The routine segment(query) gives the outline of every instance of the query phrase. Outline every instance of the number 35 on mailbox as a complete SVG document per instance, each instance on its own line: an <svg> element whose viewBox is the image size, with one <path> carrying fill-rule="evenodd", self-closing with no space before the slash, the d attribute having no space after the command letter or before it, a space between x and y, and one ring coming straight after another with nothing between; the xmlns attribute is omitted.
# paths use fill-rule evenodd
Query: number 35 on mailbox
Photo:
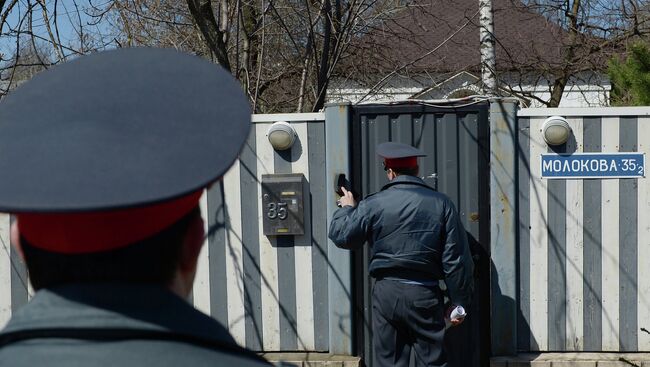
<svg viewBox="0 0 650 367"><path fill-rule="evenodd" d="M303 174L266 174L262 176L262 195L263 229L264 235L304 235L304 193L309 192L305 178Z"/></svg>

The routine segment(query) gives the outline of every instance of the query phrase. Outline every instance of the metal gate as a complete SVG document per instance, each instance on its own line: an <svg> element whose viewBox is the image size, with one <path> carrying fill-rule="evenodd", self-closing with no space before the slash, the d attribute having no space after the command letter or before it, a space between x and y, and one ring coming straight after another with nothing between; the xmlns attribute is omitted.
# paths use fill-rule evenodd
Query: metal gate
<svg viewBox="0 0 650 367"><path fill-rule="evenodd" d="M468 234L472 251L478 258L475 300L469 312L468 319L460 327L449 329L446 340L450 353L449 358L454 365L471 366L486 365L489 357L489 227L489 102L476 102L465 106L451 105L436 106L426 105L367 105L353 107L350 143L352 180L353 188L363 196L378 191L387 181L386 175L375 153L375 147L382 142L391 141L410 144L423 150L428 156L420 159L420 174L428 184L449 196L456 205ZM362 330L356 338L356 350L368 364L372 364L370 291L373 281L368 275L369 252L366 245L363 251L354 252L354 265L355 305L357 305L356 330Z"/></svg>

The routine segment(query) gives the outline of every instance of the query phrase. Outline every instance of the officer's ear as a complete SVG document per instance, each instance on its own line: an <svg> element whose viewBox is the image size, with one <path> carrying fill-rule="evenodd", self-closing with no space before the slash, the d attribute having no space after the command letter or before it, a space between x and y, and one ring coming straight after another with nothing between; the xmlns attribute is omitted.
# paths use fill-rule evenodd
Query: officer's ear
<svg viewBox="0 0 650 367"><path fill-rule="evenodd" d="M10 242L12 246L16 249L20 256L23 261L25 260L24 255L22 248L20 239L20 235L18 227L18 221L14 220L10 228Z"/></svg>
<svg viewBox="0 0 650 367"><path fill-rule="evenodd" d="M174 276L169 284L170 290L183 298L187 298L191 292L196 272L199 254L205 239L203 221L200 214L197 214L192 217L184 237Z"/></svg>
<svg viewBox="0 0 650 367"><path fill-rule="evenodd" d="M179 262L179 270L185 272L191 272L195 270L199 254L205 239L204 223L201 215L197 214L192 218L185 235L180 257Z"/></svg>

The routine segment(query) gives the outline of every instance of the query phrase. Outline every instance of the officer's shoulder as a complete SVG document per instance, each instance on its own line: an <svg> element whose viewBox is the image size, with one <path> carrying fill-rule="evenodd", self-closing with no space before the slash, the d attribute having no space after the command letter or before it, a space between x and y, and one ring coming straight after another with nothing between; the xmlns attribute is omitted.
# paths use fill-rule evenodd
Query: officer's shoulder
<svg viewBox="0 0 650 367"><path fill-rule="evenodd" d="M217 366L238 366L247 367L270 366L271 364L262 357L255 354L254 352L243 349L237 352L236 348L230 350L192 345L184 343L169 344L171 351L169 352L175 356L165 356L167 360L174 359L177 354L179 359L170 365L181 365L200 366L204 365Z"/></svg>
<svg viewBox="0 0 650 367"><path fill-rule="evenodd" d="M228 342L224 342L220 344L213 344L207 339L205 344L180 341L171 341L163 343L160 347L154 346L158 354L155 358L159 360L164 360L163 366L178 366L182 365L195 366L236 366L247 367L270 366L270 363L262 357L251 351L240 348L235 345ZM155 341L144 341L140 344L134 343L130 346L134 354L143 355L138 346L155 344Z"/></svg>
<svg viewBox="0 0 650 367"><path fill-rule="evenodd" d="M433 191L433 196L447 208L455 208L455 205L451 198L447 195L443 193L436 191L434 193Z"/></svg>
<svg viewBox="0 0 650 367"><path fill-rule="evenodd" d="M377 200L381 200L381 197L387 194L386 193L385 191L379 191L370 194L366 196L362 202L364 202L367 204Z"/></svg>
<svg viewBox="0 0 650 367"><path fill-rule="evenodd" d="M381 191L377 191L379 192L375 192L370 194L366 196L365 196L364 200L366 200L371 199L375 197L379 194L383 192Z"/></svg>

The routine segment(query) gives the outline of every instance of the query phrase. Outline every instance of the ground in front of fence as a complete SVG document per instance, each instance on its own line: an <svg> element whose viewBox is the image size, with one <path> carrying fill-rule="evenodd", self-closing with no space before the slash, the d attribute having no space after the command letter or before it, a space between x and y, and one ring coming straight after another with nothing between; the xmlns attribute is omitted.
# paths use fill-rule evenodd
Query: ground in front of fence
<svg viewBox="0 0 650 367"><path fill-rule="evenodd" d="M288 353L278 352L276 353L264 353L260 355L276 366L289 367L287 366L308 367L361 367L360 357L356 357L313 352L307 353Z"/></svg>
<svg viewBox="0 0 650 367"><path fill-rule="evenodd" d="M498 357L491 358L490 367L594 367L650 367L650 353L541 353L539 354L520 354L516 356Z"/></svg>

